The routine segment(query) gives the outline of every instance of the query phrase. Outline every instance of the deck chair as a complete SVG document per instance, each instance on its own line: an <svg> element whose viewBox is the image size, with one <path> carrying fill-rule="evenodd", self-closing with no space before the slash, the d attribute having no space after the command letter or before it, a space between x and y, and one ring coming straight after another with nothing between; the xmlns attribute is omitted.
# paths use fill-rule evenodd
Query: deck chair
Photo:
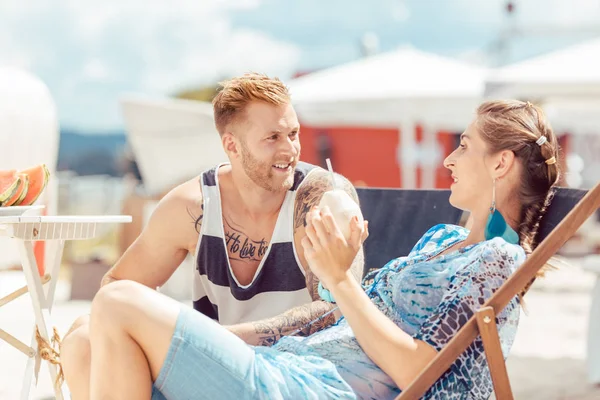
<svg viewBox="0 0 600 400"><path fill-rule="evenodd" d="M357 188L362 213L365 219L369 221L370 239L364 243L365 263L363 276L370 271L382 267L389 261L398 257L408 255L412 248L426 231L433 226L440 223L451 224L458 224L463 212L449 204L450 190L421 190L397 189Z"/></svg>
<svg viewBox="0 0 600 400"><path fill-rule="evenodd" d="M588 192L581 190L558 188L551 204L540 226L538 240L541 241L535 250L522 265L466 323L449 343L436 356L414 382L399 395L395 400L419 399L451 366L455 361L480 334L481 336L497 400L513 399L512 392L498 335L495 319L508 303L530 283L536 274L557 251L600 206L600 183ZM437 206L432 208L427 202L427 194L412 193L396 190L392 192L359 192L366 219L380 221L372 224L373 230L370 235L390 234L386 240L375 240L364 243L367 260L381 263L373 251L387 252L393 245L385 244L378 248L374 246L369 248L367 243L391 241L393 244L402 243L404 232L401 228L405 224L408 228L408 234L412 235L414 231L424 232L421 219L429 216L416 213L409 219L398 219L409 223L396 223L396 209L408 206L393 199L405 197L425 202L414 206L427 215L427 209L437 210ZM398 256L397 251L395 255L385 254L386 261ZM380 214L377 218L368 214L377 211L378 207ZM443 218L430 223L429 227L445 220ZM374 231L383 225L383 233ZM387 206L377 207L378 200ZM385 223L394 220L394 224ZM413 244L417 239L411 238ZM402 252L408 253L405 247ZM410 207L410 200L406 200Z"/></svg>

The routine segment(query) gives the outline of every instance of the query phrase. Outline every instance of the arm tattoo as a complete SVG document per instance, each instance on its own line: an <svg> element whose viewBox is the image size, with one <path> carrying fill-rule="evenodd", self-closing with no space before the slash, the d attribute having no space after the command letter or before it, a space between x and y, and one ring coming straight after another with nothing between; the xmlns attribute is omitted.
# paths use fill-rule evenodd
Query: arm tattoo
<svg viewBox="0 0 600 400"><path fill-rule="evenodd" d="M200 227L202 223L203 216L204 210L204 206L203 201L200 205L201 211L200 210L200 215L197 217L189 207L186 207L187 212L190 217L192 218L192 221L197 232L198 233L200 233Z"/></svg>
<svg viewBox="0 0 600 400"><path fill-rule="evenodd" d="M334 305L321 301L317 301L306 305L294 308L278 316L265 320L251 323L256 336L254 342L262 346L271 346L277 342L280 338L301 328L303 329L296 334L299 336L306 336L319 331L327 327L335 322L335 317L333 313L319 320L321 316L334 308ZM317 322L309 324L312 320Z"/></svg>
<svg viewBox="0 0 600 400"><path fill-rule="evenodd" d="M313 301L316 301L320 299L320 295L318 293L318 288L319 280L310 269L311 268L306 268L305 272L306 278L306 285L310 295Z"/></svg>
<svg viewBox="0 0 600 400"><path fill-rule="evenodd" d="M269 245L265 238L258 240L254 240L250 238L242 231L242 227L236 224L228 218L224 216L225 226L225 238L230 260L247 261L261 261L267 250Z"/></svg>
<svg viewBox="0 0 600 400"><path fill-rule="evenodd" d="M319 203L324 192L331 190L331 180L329 172L323 169L318 169L311 173L305 180L298 190L295 201L294 220L294 235L298 229L306 228L306 216L312 207ZM343 189L359 205L359 200L356 190L350 181L339 174L335 174L336 186ZM310 268L306 268L306 284L312 299L316 300L320 298L318 294L318 279L312 272ZM362 279L364 262L363 250L361 249L353 262L351 269L353 274L360 283L361 277Z"/></svg>
<svg viewBox="0 0 600 400"><path fill-rule="evenodd" d="M324 192L331 189L329 175L325 171L318 170L309 175L296 194L294 216L294 231L302 227L306 227L306 216L312 207L318 204Z"/></svg>
<svg viewBox="0 0 600 400"><path fill-rule="evenodd" d="M310 174L303 183L297 193L295 202L294 219L294 230L306 226L306 215L312 207L319 203L324 192L332 190L330 174L322 168ZM335 174L336 186L340 187L350 195L352 199L359 203L358 195L354 187L350 181L339 174Z"/></svg>

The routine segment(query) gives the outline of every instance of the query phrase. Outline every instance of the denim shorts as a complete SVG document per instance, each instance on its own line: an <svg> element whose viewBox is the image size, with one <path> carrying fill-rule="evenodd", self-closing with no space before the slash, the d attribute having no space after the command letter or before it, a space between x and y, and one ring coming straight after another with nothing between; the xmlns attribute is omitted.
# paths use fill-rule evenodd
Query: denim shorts
<svg viewBox="0 0 600 400"><path fill-rule="evenodd" d="M152 393L152 400L242 399L254 399L256 390L252 380L255 353L246 343L211 319L189 307L183 306L177 320L175 329L165 361L155 382Z"/></svg>
<svg viewBox="0 0 600 400"><path fill-rule="evenodd" d="M356 395L338 373L336 367L330 362L320 357L302 356L268 347L250 346L235 335L208 317L187 306L182 306L165 361L153 386L152 400L168 400L289 399L356 399Z"/></svg>

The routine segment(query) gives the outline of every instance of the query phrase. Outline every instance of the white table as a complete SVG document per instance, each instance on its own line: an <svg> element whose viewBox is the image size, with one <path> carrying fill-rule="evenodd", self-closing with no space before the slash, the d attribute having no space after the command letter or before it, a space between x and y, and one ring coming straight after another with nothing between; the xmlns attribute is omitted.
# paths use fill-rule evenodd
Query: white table
<svg viewBox="0 0 600 400"><path fill-rule="evenodd" d="M36 327L44 341L50 343L53 332L53 327L50 316L65 242L67 240L81 240L94 238L98 224L129 223L133 219L129 216L0 216L0 236L6 236L14 238L19 250L27 286L12 293L0 299L1 306L28 292L30 293L36 326L33 333L30 347L0 328L0 339L5 341L29 357L26 367L22 387L21 400L28 399L33 377L37 378L41 362L40 356L37 350ZM47 266L45 275L40 277L34 253L33 241L57 241L51 259ZM65 400L66 390L62 387L55 387L56 400ZM57 367L51 363L47 363L53 384L58 374Z"/></svg>

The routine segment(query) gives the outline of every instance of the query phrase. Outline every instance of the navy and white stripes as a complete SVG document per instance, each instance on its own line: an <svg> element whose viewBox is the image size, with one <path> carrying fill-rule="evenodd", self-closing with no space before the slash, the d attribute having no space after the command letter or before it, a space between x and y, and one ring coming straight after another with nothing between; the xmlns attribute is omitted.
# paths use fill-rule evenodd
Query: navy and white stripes
<svg viewBox="0 0 600 400"><path fill-rule="evenodd" d="M204 172L201 177L204 211L199 239L196 251L196 267L193 284L194 308L208 316L226 325L258 320L278 315L292 308L312 301L306 288L304 271L300 264L294 244L293 230L294 206L297 190L314 166L304 163L297 163L293 186L287 193L280 211L270 243L251 282L247 285L241 285L233 275L229 261L225 241L217 170L220 166Z"/></svg>

